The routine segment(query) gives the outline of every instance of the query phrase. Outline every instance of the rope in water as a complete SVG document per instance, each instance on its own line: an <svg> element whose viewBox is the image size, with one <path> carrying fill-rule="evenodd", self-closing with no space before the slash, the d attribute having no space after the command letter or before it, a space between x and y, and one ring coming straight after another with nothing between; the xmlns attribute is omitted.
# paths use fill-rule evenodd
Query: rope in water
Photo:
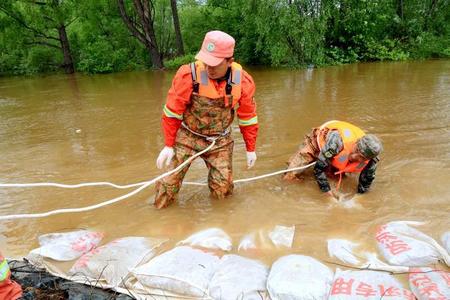
<svg viewBox="0 0 450 300"><path fill-rule="evenodd" d="M174 169L165 173L164 173L149 181L125 185L119 185L108 182L95 182L75 184L74 185L54 183L18 183L0 184L0 188L3 187L54 187L67 188L71 189L76 188L94 186L109 186L121 189L125 189L134 187L138 187L138 188L127 194L93 205L84 207L59 209L42 213L20 214L0 216L0 220L26 219L31 218L42 218L57 214L70 213L84 212L92 210L112 204L133 196L157 181L167 176L176 172L181 169L197 157L210 150L215 145L216 141L214 139L209 146L200 152L191 157ZM312 166L316 163L314 162L304 166L287 169L249 178L241 179L233 181L235 183L247 182L261 179L291 171L296 171L305 169ZM185 182L182 184L193 185L203 186L208 184L207 183L193 182Z"/></svg>

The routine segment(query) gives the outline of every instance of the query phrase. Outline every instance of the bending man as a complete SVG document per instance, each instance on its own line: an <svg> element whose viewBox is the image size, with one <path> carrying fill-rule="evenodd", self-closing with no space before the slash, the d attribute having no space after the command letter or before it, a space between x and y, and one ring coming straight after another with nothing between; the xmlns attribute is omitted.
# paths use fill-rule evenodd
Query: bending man
<svg viewBox="0 0 450 300"><path fill-rule="evenodd" d="M341 121L330 121L317 128L314 128L310 134L305 136L304 143L294 155L289 159L288 168L299 167L310 163L316 161L314 168L314 175L321 191L325 192L334 197L326 173L331 173L335 175L339 175L341 179L343 173L360 172L357 193L365 193L370 187L375 177L375 173L379 159L377 157L383 149L380 141L375 135L367 134L359 128L349 123ZM299 178L300 172L293 171L285 174L283 178L287 180L291 180Z"/></svg>
<svg viewBox="0 0 450 300"><path fill-rule="evenodd" d="M230 128L236 111L240 129L245 142L247 153L247 165L249 169L255 164L256 158L255 147L258 129L256 106L254 99L255 86L252 77L238 64L233 61L233 56L235 41L230 35L220 31L211 31L206 34L200 51L196 56L197 62L181 66L174 77L163 111L162 124L165 141L165 146L157 158L157 167L161 169L165 165L173 169L189 158L209 146L212 138L217 138L215 146L209 151L201 156L209 170L208 179L208 185L212 195L218 198L223 198L232 194L233 188L232 166L233 140L230 134ZM156 193L154 205L158 208L163 208L171 204L175 199L189 166L161 180L156 185Z"/></svg>

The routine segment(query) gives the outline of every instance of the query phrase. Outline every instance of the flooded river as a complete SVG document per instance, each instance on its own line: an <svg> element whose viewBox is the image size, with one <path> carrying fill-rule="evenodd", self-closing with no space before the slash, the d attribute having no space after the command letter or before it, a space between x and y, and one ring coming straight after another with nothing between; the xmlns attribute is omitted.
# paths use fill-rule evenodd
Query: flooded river
<svg viewBox="0 0 450 300"><path fill-rule="evenodd" d="M328 261L326 241L331 238L345 238L362 244L361 250L375 250L374 232L377 225L396 220L410 220L427 222L419 229L438 240L441 234L450 229L450 61L437 61L359 64L308 70L282 70L248 68L257 86L256 97L260 130L257 146L258 161L253 169L246 170L244 142L235 123L233 133L236 142L234 152L234 178L241 179L281 170L304 136L312 128L332 119L345 120L379 136L385 148L372 189L368 194L354 196L356 185L353 177L346 178L343 183L347 201L334 203L321 193L311 176L298 183L284 183L279 176L236 185L234 195L226 200L211 199L207 187L186 185L182 187L178 202L166 209L156 210L148 203L154 194L154 185L119 203L85 213L65 214L39 219L0 221L0 248L5 255L11 257L25 255L38 245L37 238L41 234L84 228L105 232L106 241L125 236L169 237L172 244L199 230L219 226L232 237L235 250L244 234L260 232L263 237L277 225L296 226L293 249L276 249L267 239L257 239L262 250L254 255L268 264L285 253L300 253ZM125 184L149 180L161 174L154 164L163 143L160 121L163 106L174 72L153 72L152 71L90 76L86 75L0 78L0 183L56 182L69 184L103 181ZM56 209L87 206L120 196L133 190L119 190L109 187L95 187L68 189L36 187L32 188L0 188L0 215L43 212ZM206 181L207 169L199 159L192 166L186 177L187 181Z"/></svg>

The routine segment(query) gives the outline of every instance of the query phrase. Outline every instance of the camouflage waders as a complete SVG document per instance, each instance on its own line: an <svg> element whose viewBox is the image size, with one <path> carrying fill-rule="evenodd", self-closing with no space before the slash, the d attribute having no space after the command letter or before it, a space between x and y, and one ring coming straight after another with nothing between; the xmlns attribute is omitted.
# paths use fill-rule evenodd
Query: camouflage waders
<svg viewBox="0 0 450 300"><path fill-rule="evenodd" d="M320 129L318 128L313 128L310 134L305 135L303 143L299 148L295 154L291 156L288 162L288 168L292 168L304 166L315 161L319 155L320 149L317 143L317 137L319 133ZM283 175L283 179L289 180L300 179L301 174L305 170L300 170L296 171L288 172Z"/></svg>
<svg viewBox="0 0 450 300"><path fill-rule="evenodd" d="M228 130L234 118L234 111L231 106L232 98L225 102L225 97L212 99L194 94L191 97L191 103L187 108L183 115L183 122L190 130L199 134L214 137L222 134ZM201 155L209 171L208 178L208 186L213 196L220 199L232 194L233 189L232 166L232 155L234 143L229 133L218 138L214 147L209 151ZM177 132L176 142L174 148L175 155L171 162L170 169L172 170L192 156L208 147L212 143L204 137L197 135L182 127ZM191 165L189 164L181 170L162 179L156 183L156 192L154 206L159 209L166 207L175 201L185 175Z"/></svg>

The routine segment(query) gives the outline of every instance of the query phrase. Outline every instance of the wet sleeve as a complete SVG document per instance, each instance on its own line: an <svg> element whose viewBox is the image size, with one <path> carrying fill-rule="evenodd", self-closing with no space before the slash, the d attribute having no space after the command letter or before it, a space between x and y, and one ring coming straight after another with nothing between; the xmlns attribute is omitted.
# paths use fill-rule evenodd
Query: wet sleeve
<svg viewBox="0 0 450 300"><path fill-rule="evenodd" d="M378 160L379 162L378 158L374 158L376 159L371 159L364 169L362 171L360 174L359 179L357 192L360 193L364 193L368 191L372 183L375 178L375 174L377 166Z"/></svg>
<svg viewBox="0 0 450 300"><path fill-rule="evenodd" d="M192 92L192 79L189 65L182 65L175 75L168 93L166 102L163 108L162 123L162 128L166 146L173 147L178 129L180 128L183 117L183 114L190 100Z"/></svg>
<svg viewBox="0 0 450 300"><path fill-rule="evenodd" d="M256 110L256 103L254 97L255 90L255 86L254 82L252 78L248 73L243 70L242 73L241 93L241 97L239 101L239 106L237 109L237 114L239 126L242 135L246 146L246 150L249 152L255 151L256 145L256 141L258 133L259 128L257 115Z"/></svg>
<svg viewBox="0 0 450 300"><path fill-rule="evenodd" d="M314 174L317 182L322 192L327 192L331 190L330 184L329 183L325 172L329 165L332 158L338 154L343 148L343 142L338 132L336 131L332 131L328 133L325 145L320 152L314 168Z"/></svg>

